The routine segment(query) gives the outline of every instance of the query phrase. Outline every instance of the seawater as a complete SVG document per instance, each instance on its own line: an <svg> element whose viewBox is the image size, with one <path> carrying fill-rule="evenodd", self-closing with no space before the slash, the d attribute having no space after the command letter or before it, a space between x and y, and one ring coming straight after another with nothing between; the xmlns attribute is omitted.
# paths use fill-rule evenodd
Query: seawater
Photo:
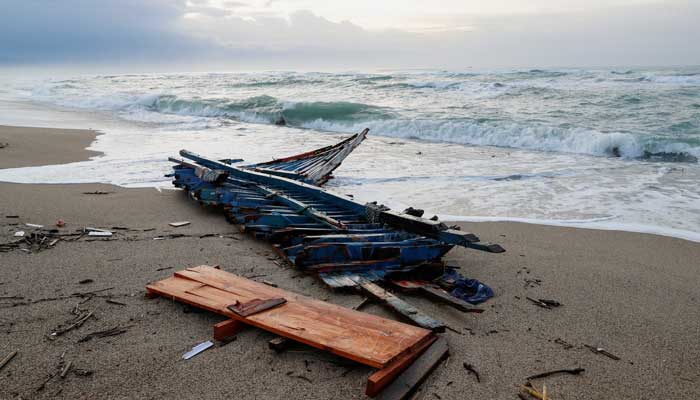
<svg viewBox="0 0 700 400"><path fill-rule="evenodd" d="M670 69L542 69L483 71L397 71L333 73L295 72L99 75L40 78L6 78L0 80L0 122L96 128L105 132L92 147L106 154L90 161L65 165L0 171L0 180L27 182L103 182L129 186L167 186L168 157L183 148L218 157L244 158L253 163L326 145L368 126L371 137L342 165L329 187L364 200L378 200L396 209L413 205L449 219L538 221L553 224L652 232L700 240L700 67Z"/></svg>

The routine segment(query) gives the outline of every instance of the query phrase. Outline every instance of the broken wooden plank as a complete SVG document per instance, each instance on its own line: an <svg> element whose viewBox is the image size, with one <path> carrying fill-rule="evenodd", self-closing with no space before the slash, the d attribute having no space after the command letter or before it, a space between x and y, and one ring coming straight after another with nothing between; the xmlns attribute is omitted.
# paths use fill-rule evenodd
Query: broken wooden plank
<svg viewBox="0 0 700 400"><path fill-rule="evenodd" d="M235 335L245 328L245 324L237 320L230 319L218 323L213 326L213 338L218 341L224 341L228 338Z"/></svg>
<svg viewBox="0 0 700 400"><path fill-rule="evenodd" d="M431 340L432 333L428 330L349 309L289 292L206 266L201 266L176 272L174 276L147 286L149 292L199 307L291 339L376 368L383 368L405 352L410 352L425 341ZM241 316L228 309L229 305L239 302L243 303L260 297L265 298L285 298L287 302L264 312L246 317Z"/></svg>
<svg viewBox="0 0 700 400"><path fill-rule="evenodd" d="M385 387L398 375L402 372L419 356L437 340L436 335L429 341L425 342L410 352L405 353L387 366L375 372L369 376L367 383L366 394L369 396L374 396L380 392Z"/></svg>
<svg viewBox="0 0 700 400"><path fill-rule="evenodd" d="M449 351L446 339L441 337L420 356L400 375L375 398L378 400L400 400L404 399L417 388L443 359L448 356Z"/></svg>
<svg viewBox="0 0 700 400"><path fill-rule="evenodd" d="M366 280L361 280L358 284L365 292L378 300L383 302L399 313L412 321L419 326L437 332L444 332L445 326L442 322L438 321L427 315L408 303L391 293L377 285Z"/></svg>
<svg viewBox="0 0 700 400"><path fill-rule="evenodd" d="M254 299L248 302L244 303L237 302L236 304L230 304L227 308L232 311L238 315L243 317L247 317L270 309L286 303L286 299L282 298L275 298L271 299Z"/></svg>
<svg viewBox="0 0 700 400"><path fill-rule="evenodd" d="M395 280L392 283L403 290L411 291L412 290L419 291L433 298L449 305L461 311L466 312L480 313L484 311L483 309L476 308L461 299L455 297L440 287L429 282L421 281Z"/></svg>

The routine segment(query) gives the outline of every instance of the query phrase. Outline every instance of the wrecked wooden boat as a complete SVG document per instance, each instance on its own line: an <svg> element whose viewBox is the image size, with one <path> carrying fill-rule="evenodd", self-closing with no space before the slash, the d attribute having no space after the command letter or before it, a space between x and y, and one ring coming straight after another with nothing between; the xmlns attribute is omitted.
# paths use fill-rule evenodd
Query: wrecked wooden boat
<svg viewBox="0 0 700 400"><path fill-rule="evenodd" d="M382 297L381 289L373 288L369 283L418 270L429 272L429 279L438 279L447 270L440 259L455 246L495 253L505 251L497 244L481 243L475 234L451 228L436 220L422 218L414 212L397 212L375 203L362 204L349 197L305 182L301 176L287 176L258 166L236 166L234 162L219 161L184 150L179 154L190 161L171 158L176 164L172 176L174 185L187 191L192 198L203 204L221 207L229 221L239 225L242 230L272 243L277 253L290 264L301 270L316 274L330 287L359 287L375 297ZM416 324L438 331L444 330L444 324L417 316L415 309L391 297L383 296L382 300ZM334 149L332 154L341 155L364 139L366 131L342 142L351 146L331 146L325 149Z"/></svg>
<svg viewBox="0 0 700 400"><path fill-rule="evenodd" d="M257 164L249 165L245 167L255 171L284 177L315 185L321 186L332 178L332 172L339 167L344 159L356 148L363 142L370 129L365 129L360 133L356 134L336 144L297 155Z"/></svg>

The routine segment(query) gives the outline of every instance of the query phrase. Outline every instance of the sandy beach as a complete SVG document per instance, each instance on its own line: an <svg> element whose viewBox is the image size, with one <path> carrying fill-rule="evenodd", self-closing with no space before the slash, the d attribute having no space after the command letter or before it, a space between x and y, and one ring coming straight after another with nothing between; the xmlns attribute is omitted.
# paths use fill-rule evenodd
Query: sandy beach
<svg viewBox="0 0 700 400"><path fill-rule="evenodd" d="M268 349L269 333L251 328L240 333L235 341L211 349L186 362L180 357L193 346L211 338L212 326L224 318L162 299L144 299L144 286L186 267L207 264L257 280L271 281L286 289L351 308L364 300L360 294L330 291L318 280L281 264L268 244L242 234L218 212L201 207L177 190L129 189L99 184L63 185L31 185L0 183L0 244L13 241L15 231L33 231L26 223L53 227L58 219L66 221L61 233L70 233L87 226L111 229L116 233L111 239L62 240L40 252L25 252L18 249L0 253L0 359L14 350L19 352L0 372L0 399L66 398L130 398L361 399L370 368L300 345L280 354ZM518 387L531 375L555 369L584 368L582 375L558 375L534 381L546 384L552 399L700 399L700 243L646 234L505 223L461 223L462 229L476 233L483 241L501 243L508 252L494 255L455 247L445 258L449 264L459 267L462 274L482 281L493 288L497 296L483 304L484 314L464 314L416 295L401 296L451 328L444 334L450 345L450 358L433 372L415 396L419 399L517 399ZM0 143L10 143L0 150L0 168L75 162L97 155L84 149L95 139L95 131L0 127ZM52 338L51 334L74 318L75 310L92 311L95 315L78 328ZM90 333L117 327L125 331L119 335L82 341ZM544 310L525 297L555 299L563 306ZM399 317L372 303L362 311L392 318ZM621 359L617 360L590 351L585 345L603 348ZM63 362L71 361L74 369L63 378L57 375ZM188 227L172 228L168 222L190 220ZM479 382L462 364L471 364L479 373Z"/></svg>

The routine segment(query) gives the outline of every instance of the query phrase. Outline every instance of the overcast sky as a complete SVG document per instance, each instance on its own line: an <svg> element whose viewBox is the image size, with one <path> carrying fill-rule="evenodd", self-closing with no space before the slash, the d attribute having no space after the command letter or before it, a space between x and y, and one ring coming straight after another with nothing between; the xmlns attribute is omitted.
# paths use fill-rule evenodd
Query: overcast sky
<svg viewBox="0 0 700 400"><path fill-rule="evenodd" d="M354 0L350 1L304 0L0 0L0 64L112 66L116 68L137 65L173 70L184 69L210 70L263 68L278 69L443 68L448 69L507 67L649 66L700 65L700 0L458 0Z"/></svg>

